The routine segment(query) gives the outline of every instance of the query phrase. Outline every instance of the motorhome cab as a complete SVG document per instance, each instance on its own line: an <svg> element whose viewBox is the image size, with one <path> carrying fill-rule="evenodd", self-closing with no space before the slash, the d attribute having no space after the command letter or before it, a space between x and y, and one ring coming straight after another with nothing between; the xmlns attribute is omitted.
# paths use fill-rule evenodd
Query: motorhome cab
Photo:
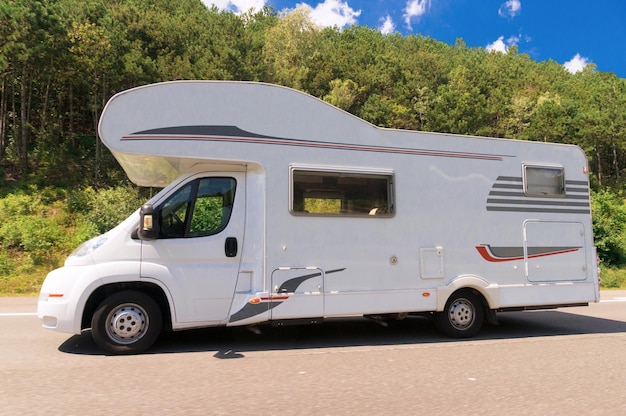
<svg viewBox="0 0 626 416"><path fill-rule="evenodd" d="M182 81L144 86L117 94L108 103L100 119L99 134L134 184L165 188L117 227L79 247L60 269L50 272L42 287L37 312L45 328L76 334L89 327L97 344L108 353L137 353L151 346L163 328L178 330L189 328L296 322L351 315L371 315L400 318L412 313L431 313L442 332L455 338L475 335L485 320L494 320L496 311L550 308L588 304L599 300L595 249L593 244L587 159L581 150L574 146L378 128L306 94L275 85L247 82Z"/></svg>

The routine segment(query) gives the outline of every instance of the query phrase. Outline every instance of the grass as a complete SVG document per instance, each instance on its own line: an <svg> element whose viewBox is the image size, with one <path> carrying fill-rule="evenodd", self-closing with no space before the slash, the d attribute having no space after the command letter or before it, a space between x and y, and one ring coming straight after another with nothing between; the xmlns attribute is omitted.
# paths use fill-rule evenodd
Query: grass
<svg viewBox="0 0 626 416"><path fill-rule="evenodd" d="M61 265L61 261L56 264L51 264L48 262L41 263L34 261L31 256L13 249L0 253L0 296L29 296L38 294L44 279L49 271Z"/></svg>
<svg viewBox="0 0 626 416"><path fill-rule="evenodd" d="M601 270L600 277L601 275L601 289L626 289L626 269L606 268Z"/></svg>

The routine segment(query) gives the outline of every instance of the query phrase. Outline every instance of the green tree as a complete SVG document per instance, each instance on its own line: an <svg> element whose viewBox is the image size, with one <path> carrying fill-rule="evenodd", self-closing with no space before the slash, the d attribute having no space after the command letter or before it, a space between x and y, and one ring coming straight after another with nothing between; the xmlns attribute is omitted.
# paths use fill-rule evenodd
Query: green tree
<svg viewBox="0 0 626 416"><path fill-rule="evenodd" d="M324 101L325 101L339 108L347 111L351 108L359 93L359 89L358 84L351 80L346 80L336 79L330 82L330 91L328 95L324 96Z"/></svg>
<svg viewBox="0 0 626 416"><path fill-rule="evenodd" d="M294 88L303 90L309 76L311 58L314 54L315 44L320 32L319 28L312 22L306 9L302 8L297 8L287 15L277 24L269 29L265 37L264 56L269 72L269 81Z"/></svg>
<svg viewBox="0 0 626 416"><path fill-rule="evenodd" d="M599 255L603 263L609 266L624 266L626 263L626 205L623 199L619 197L614 193L605 190L596 193L592 199L592 210L594 218L593 228L595 244Z"/></svg>
<svg viewBox="0 0 626 416"><path fill-rule="evenodd" d="M484 96L473 80L474 74L465 66L459 66L451 71L448 83L440 86L437 93L432 120L428 125L429 130L463 134L477 134L483 125L486 100Z"/></svg>

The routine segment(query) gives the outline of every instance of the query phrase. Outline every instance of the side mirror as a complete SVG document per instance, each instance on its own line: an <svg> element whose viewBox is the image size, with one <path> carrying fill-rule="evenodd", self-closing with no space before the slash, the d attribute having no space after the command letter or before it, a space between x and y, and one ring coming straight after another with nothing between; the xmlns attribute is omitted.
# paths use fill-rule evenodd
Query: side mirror
<svg viewBox="0 0 626 416"><path fill-rule="evenodd" d="M139 226L138 235L141 240L156 240L158 233L158 217L156 212L151 204L146 204L141 207L140 212L140 222Z"/></svg>

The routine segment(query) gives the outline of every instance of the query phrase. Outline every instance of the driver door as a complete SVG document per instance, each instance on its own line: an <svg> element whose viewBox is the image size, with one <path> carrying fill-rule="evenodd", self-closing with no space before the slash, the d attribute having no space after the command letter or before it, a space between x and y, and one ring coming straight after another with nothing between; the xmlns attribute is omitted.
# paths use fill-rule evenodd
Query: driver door
<svg viewBox="0 0 626 416"><path fill-rule="evenodd" d="M225 321L228 315L235 290L241 256L240 249L243 245L245 210L245 172L236 172L207 176L195 176L174 190L158 207L158 239L142 242L142 277L156 278L165 284L173 297L175 321L179 323Z"/></svg>

